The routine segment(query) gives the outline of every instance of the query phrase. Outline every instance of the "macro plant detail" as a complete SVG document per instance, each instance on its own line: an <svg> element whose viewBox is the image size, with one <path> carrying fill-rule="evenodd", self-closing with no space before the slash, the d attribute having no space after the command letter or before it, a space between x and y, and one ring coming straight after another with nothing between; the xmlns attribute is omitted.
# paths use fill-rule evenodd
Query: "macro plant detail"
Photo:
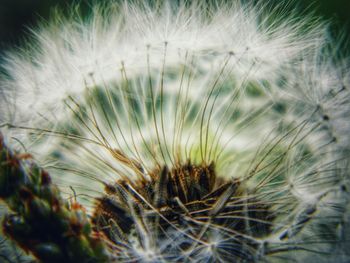
<svg viewBox="0 0 350 263"><path fill-rule="evenodd" d="M3 230L6 235L14 239L25 251L29 251L34 254L37 258L44 262L62 262L66 261L73 262L106 262L108 257L103 244L97 233L93 233L88 219L83 208L77 202L70 205L60 197L59 191L56 186L52 185L50 176L43 170L34 164L24 159L25 156L11 152L4 143L2 138L0 138L1 162L1 197L15 214L6 215L3 221ZM2 259L8 260L7 256Z"/></svg>
<svg viewBox="0 0 350 263"><path fill-rule="evenodd" d="M118 4L112 1L107 4L93 6L89 18L82 18L76 10L69 16L58 15L35 31L26 48L7 54L3 68L6 72L1 81L1 148L0 197L6 202L9 211L3 217L3 233L40 262L169 262L316 262L348 262L349 210L350 108L349 73L347 60L339 54L337 43L328 37L327 24L310 16L299 17L296 13L287 14L282 5L273 9L266 5L239 3L176 3L168 1L147 4L137 2ZM10 252L1 252L4 258L11 262Z"/></svg>
<svg viewBox="0 0 350 263"><path fill-rule="evenodd" d="M151 176L153 180L144 180L135 186L131 183L123 181L110 186L106 189L107 195L100 199L94 216L95 226L104 232L109 239L117 244L118 259L127 261L132 257L125 252L125 247L132 246L132 242L136 243L134 254L140 254L140 259L151 262L158 261L157 250L160 250L163 261L183 261L185 256L188 259L216 261L216 256L211 253L220 254L220 260L230 262L234 254L237 261L254 261L256 256L254 252L261 244L253 239L269 234L270 224L268 220L272 218L267 206L250 196L242 196L238 181L231 181L224 183L218 183L212 167L193 167L191 164L169 171L165 167L161 172Z"/></svg>

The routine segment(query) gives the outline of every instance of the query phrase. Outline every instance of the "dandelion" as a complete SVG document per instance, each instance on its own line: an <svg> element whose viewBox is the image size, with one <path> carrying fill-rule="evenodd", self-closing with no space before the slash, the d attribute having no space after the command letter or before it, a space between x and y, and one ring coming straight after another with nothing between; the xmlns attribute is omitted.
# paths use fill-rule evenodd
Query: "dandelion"
<svg viewBox="0 0 350 263"><path fill-rule="evenodd" d="M349 201L350 100L348 64L337 53L337 49L327 35L327 24L310 17L297 18L296 14L287 15L283 8L270 9L262 5L209 3L174 3L166 1L160 4L122 3L96 6L88 19L79 18L77 11L69 18L57 15L55 20L33 31L35 40L29 48L7 55L4 67L8 76L2 80L2 132L11 146L31 154L37 164L49 172L62 193L69 199L75 199L85 207L94 233L106 243L109 262L228 262L349 261L349 256L345 250L349 228ZM31 248L26 248L43 261L48 260ZM65 252L65 260L72 262L77 259ZM105 254L98 249L101 261L106 260ZM90 254L92 263L98 258Z"/></svg>

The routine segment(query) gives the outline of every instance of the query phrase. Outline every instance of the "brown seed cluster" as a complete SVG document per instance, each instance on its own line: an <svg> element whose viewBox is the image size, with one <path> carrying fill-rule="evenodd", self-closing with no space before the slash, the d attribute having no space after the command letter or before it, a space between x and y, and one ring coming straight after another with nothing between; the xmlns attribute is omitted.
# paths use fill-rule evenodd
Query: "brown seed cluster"
<svg viewBox="0 0 350 263"><path fill-rule="evenodd" d="M260 201L251 193L245 192L242 183L237 180L226 180L216 175L214 164L206 165L194 165L189 162L187 164L169 170L166 166L153 172L148 179L142 178L133 182L121 180L112 185L106 185L105 195L98 200L93 219L96 228L104 233L115 247L117 257L133 258L132 254L137 250L150 250L154 248L156 256L151 260L156 262L164 260L179 261L184 259L178 256L183 254L187 258L198 257L201 253L208 258L212 256L214 261L219 258L225 261L235 260L244 262L256 259L258 243L258 238L269 234L271 222L273 218L268 205ZM157 254L161 255L162 260L157 259ZM133 256L137 262L137 254Z"/></svg>

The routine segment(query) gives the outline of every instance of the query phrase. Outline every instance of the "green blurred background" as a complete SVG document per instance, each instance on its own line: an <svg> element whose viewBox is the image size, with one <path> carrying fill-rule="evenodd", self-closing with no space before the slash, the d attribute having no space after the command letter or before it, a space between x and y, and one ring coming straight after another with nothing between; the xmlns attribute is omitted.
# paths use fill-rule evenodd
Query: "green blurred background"
<svg viewBox="0 0 350 263"><path fill-rule="evenodd" d="M0 0L0 51L3 51L10 47L19 43L28 30L28 26L32 27L36 25L37 21L41 19L49 19L52 8L58 6L63 9L64 9L71 4L78 2L75 0ZM333 21L333 30L338 36L340 32L344 32L348 39L350 35L350 0L292 0L291 6L297 7L301 12L308 8L308 10L317 12L316 14ZM92 2L105 2L109 0L80 0L86 11ZM252 0L250 1L265 2L272 2L272 4L282 3L284 1L278 0ZM350 48L344 43L344 48L350 51ZM239 0L231 0L235 2Z"/></svg>

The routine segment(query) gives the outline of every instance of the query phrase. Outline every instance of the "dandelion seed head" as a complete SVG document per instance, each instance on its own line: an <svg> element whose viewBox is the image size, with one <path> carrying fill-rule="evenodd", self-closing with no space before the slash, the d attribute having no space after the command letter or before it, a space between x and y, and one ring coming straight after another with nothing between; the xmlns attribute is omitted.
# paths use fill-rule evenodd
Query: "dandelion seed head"
<svg viewBox="0 0 350 263"><path fill-rule="evenodd" d="M235 3L215 6L197 3L177 5L167 1L158 7L146 4L126 3L95 7L87 20L74 13L69 18L58 15L55 20L34 31L35 43L27 50L9 54L4 65L9 77L2 80L2 128L15 145L19 140L53 176L56 183L69 195L71 185L77 192L79 201L86 205L96 230L102 232L110 245L113 258L123 262L137 261L153 262L186 261L202 262L207 258L211 261L229 262L233 260L241 262L274 261L285 259L312 258L314 254L332 254L332 248L343 246L334 232L342 232L346 216L349 181L349 82L348 65L331 57L334 52L324 22L312 18L298 19L290 15L266 14L267 7Z"/></svg>

